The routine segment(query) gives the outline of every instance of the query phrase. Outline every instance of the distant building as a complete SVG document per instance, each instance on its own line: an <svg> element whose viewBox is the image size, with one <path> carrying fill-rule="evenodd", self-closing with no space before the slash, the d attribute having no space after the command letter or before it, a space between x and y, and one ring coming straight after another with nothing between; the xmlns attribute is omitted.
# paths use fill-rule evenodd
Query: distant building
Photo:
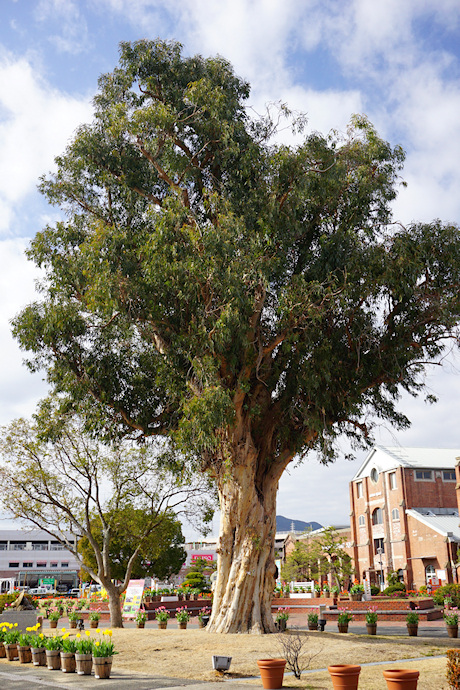
<svg viewBox="0 0 460 690"><path fill-rule="evenodd" d="M369 454L350 483L351 522L350 553L354 561L357 579L369 578L372 583L384 586L389 572L395 571L410 590L428 584L436 585L448 582L458 582L457 564L458 560L457 550L460 544L459 509L457 484L460 488L460 473L456 464L460 449L407 448L375 446Z"/></svg>
<svg viewBox="0 0 460 690"><path fill-rule="evenodd" d="M20 586L37 587L40 581L46 580L49 584L53 583L70 588L78 586L79 580L78 572L81 567L75 557L61 544L44 531L38 530L0 530L0 591L7 591L11 585Z"/></svg>

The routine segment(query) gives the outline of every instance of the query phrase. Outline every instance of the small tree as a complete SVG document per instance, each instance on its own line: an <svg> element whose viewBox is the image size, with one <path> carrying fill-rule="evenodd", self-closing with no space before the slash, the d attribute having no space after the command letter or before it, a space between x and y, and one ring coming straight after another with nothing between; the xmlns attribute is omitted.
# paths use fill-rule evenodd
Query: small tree
<svg viewBox="0 0 460 690"><path fill-rule="evenodd" d="M4 508L16 518L21 518L46 531L68 549L81 564L81 568L105 588L108 594L112 627L122 627L120 596L126 589L136 563L150 537L170 516L172 511L190 516L205 515L209 508L207 487L199 476L184 476L181 483L167 467L165 458L155 453L151 446L135 447L125 442L116 446L103 446L89 438L76 418L53 419L53 424L44 429L43 417L34 424L20 418L3 429L0 448L4 463L0 470L3 487L1 501ZM142 513L143 520L130 520L130 546L122 561L112 562L114 548L120 533L120 519L130 513L133 507ZM83 538L94 554L90 561L82 557L77 545ZM115 584L114 576L120 577L120 584Z"/></svg>
<svg viewBox="0 0 460 690"><path fill-rule="evenodd" d="M322 554L325 556L327 566L326 570L331 574L332 583L336 582L340 588L343 588L345 580L348 580L353 571L353 566L351 558L344 548L345 538L332 526L328 526L321 534L318 539L318 544Z"/></svg>
<svg viewBox="0 0 460 690"><path fill-rule="evenodd" d="M304 541L302 538L297 541L293 550L286 559L281 571L281 578L285 581L289 581L310 580L318 578L319 571L318 562L320 559L320 550L318 542L311 538L307 537Z"/></svg>
<svg viewBox="0 0 460 690"><path fill-rule="evenodd" d="M153 531L143 539L139 540L151 516L149 512L129 505L105 517L112 525L110 544L110 556L112 575L115 579L123 580L131 558L136 549L139 553L132 564L131 577L135 579L149 576L164 580L179 572L186 558L186 553L183 547L184 541L181 523L175 514L167 511L158 515L157 525ZM94 549L88 538L84 536L77 545L84 564L93 570L97 570L97 561ZM92 522L92 532L101 550L103 545L103 536L101 523L96 517Z"/></svg>

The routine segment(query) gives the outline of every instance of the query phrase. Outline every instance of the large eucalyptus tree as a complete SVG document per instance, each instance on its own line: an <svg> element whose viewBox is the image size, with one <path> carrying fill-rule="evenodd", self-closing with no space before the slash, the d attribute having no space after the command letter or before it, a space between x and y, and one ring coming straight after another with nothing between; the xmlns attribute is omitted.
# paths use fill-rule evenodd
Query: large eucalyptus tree
<svg viewBox="0 0 460 690"><path fill-rule="evenodd" d="M254 119L246 104L250 90L223 58L184 57L177 43L142 41L122 44L119 67L100 78L93 123L81 127L63 155L57 159L57 171L42 180L41 189L51 202L67 212L68 220L42 230L33 241L28 256L46 271L41 301L27 307L14 321L14 332L23 348L32 352L31 368L45 367L54 390L80 403L87 401L88 422L108 435L168 436L197 468L214 476L220 497L221 519L218 574L210 630L223 632L272 631L271 598L274 576L275 501L279 478L289 463L316 448L325 463L333 458L334 437L345 432L356 440L367 438L369 414L403 428L409 421L394 408L401 390L419 393L425 364L440 356L447 338L454 336L460 311L459 288L460 245L458 227L437 222L403 227L393 222L390 206L397 193L404 153L383 141L365 118L353 117L347 133L327 136L312 132L294 147L273 144L274 123L270 117Z"/></svg>

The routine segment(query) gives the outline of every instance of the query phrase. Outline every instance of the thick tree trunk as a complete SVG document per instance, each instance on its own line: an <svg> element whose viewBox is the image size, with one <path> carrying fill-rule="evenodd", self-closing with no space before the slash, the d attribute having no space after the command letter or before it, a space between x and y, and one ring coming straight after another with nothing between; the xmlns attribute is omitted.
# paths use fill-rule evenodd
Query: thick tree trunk
<svg viewBox="0 0 460 690"><path fill-rule="evenodd" d="M221 513L221 520L218 551L218 574L214 591L212 615L207 627L210 632L229 633L266 633L275 631L271 608L275 576L274 543L276 528L276 497L279 475L269 470L262 478L256 479L254 458L249 455L243 463L240 459L218 482Z"/></svg>
<svg viewBox="0 0 460 690"><path fill-rule="evenodd" d="M120 596L117 585L116 587L111 581L110 584L104 585L106 589L109 599L110 624L112 628L120 628L124 627L122 617Z"/></svg>

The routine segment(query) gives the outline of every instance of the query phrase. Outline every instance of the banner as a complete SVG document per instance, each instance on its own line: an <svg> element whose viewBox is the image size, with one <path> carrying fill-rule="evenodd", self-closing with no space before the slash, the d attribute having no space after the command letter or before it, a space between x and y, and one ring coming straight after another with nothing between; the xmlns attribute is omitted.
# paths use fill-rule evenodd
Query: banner
<svg viewBox="0 0 460 690"><path fill-rule="evenodd" d="M125 600L122 611L122 615L128 617L135 617L141 606L144 587L145 579L139 580L130 580L127 589L126 588Z"/></svg>

